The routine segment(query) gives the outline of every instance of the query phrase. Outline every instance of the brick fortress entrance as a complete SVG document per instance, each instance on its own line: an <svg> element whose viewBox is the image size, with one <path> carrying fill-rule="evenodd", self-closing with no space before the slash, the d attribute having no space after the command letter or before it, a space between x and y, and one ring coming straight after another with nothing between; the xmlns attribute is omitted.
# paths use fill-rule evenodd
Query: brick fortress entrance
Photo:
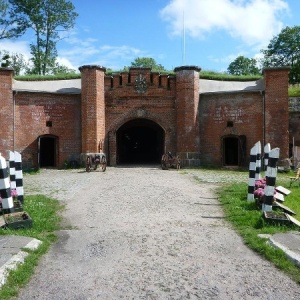
<svg viewBox="0 0 300 300"><path fill-rule="evenodd" d="M14 80L12 68L0 68L0 126L1 130L0 151L4 154L9 150L19 151L22 155L24 168L48 167L63 168L66 163L80 161L83 155L102 151L106 153L109 167L121 164L159 164L163 153L170 152L181 157L182 167L215 166L247 166L250 149L258 140L264 144L269 143L274 147L280 147L280 154L282 158L288 157L289 144L298 130L298 115L289 113L288 82L289 68L266 68L261 79L249 82L228 82L200 78L200 68L195 66L184 66L175 68L171 75L152 72L150 68L130 68L127 72L115 73L106 73L106 67L91 65L86 65L79 68L81 75L79 79L34 82ZM289 132L289 123L294 129ZM295 146L300 143L295 139Z"/></svg>

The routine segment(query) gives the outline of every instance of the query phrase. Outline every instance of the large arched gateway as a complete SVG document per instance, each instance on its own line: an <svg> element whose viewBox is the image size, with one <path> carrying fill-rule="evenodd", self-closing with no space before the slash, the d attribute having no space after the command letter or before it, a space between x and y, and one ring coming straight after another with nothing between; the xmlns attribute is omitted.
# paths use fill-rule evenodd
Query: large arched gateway
<svg viewBox="0 0 300 300"><path fill-rule="evenodd" d="M164 143L164 131L159 125L152 121L147 119L136 119L129 121L119 128L117 132L117 164L131 164L140 163L144 164L159 163L161 157L163 153Z"/></svg>

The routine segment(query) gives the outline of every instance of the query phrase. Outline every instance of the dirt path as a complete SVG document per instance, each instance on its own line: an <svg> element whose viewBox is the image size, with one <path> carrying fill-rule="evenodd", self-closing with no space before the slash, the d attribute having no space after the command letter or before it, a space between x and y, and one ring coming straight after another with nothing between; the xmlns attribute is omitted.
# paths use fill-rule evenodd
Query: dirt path
<svg viewBox="0 0 300 300"><path fill-rule="evenodd" d="M24 181L25 194L44 192L68 204L64 213L67 229L58 232L59 240L42 259L30 283L21 292L19 299L81 299L240 299L300 299L300 287L266 261L260 258L245 246L240 238L223 218L222 210L214 194L214 184L200 184L189 175L174 171L164 171L157 167L109 168L105 173L95 172L87 173L76 170L67 171L45 170L39 175L25 176Z"/></svg>

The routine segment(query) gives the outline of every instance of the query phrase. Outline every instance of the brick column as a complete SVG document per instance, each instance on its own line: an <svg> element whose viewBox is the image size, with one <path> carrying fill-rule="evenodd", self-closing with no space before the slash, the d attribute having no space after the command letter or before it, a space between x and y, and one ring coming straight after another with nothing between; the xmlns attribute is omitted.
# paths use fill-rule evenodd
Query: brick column
<svg viewBox="0 0 300 300"><path fill-rule="evenodd" d="M288 67L279 67L277 68L268 68L264 69L265 94L264 99L264 108L265 113L264 118L265 138L265 142L271 144L272 146L280 148L280 154L281 158L289 158L289 121L288 98L288 76L290 68Z"/></svg>
<svg viewBox="0 0 300 300"><path fill-rule="evenodd" d="M82 154L91 153L98 153L100 142L105 146L105 103L104 80L106 70L104 67L92 65L86 65L79 68L81 75L81 108L82 130ZM102 152L106 152L104 148Z"/></svg>
<svg viewBox="0 0 300 300"><path fill-rule="evenodd" d="M183 167L196 167L200 165L200 154L199 149L200 147L198 110L199 102L199 86L200 84L199 73L201 69L195 66L184 66L175 68L176 76L176 102L177 124L177 153L181 158Z"/></svg>
<svg viewBox="0 0 300 300"><path fill-rule="evenodd" d="M0 101L1 105L0 114L0 126L1 130L0 147L0 153L7 153L8 150L13 150L14 146L14 112L13 93L12 89L13 69L11 68L0 68Z"/></svg>

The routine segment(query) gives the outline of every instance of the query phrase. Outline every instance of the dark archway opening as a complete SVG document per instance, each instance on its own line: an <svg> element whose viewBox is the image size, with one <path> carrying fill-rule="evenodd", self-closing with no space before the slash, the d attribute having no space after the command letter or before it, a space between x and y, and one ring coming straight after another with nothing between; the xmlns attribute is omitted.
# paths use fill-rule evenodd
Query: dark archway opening
<svg viewBox="0 0 300 300"><path fill-rule="evenodd" d="M146 119L135 119L124 124L117 132L117 164L145 164L160 163L160 160L163 153L164 136L164 132L162 128L154 122Z"/></svg>
<svg viewBox="0 0 300 300"><path fill-rule="evenodd" d="M223 154L224 152L223 159L224 159L223 164L226 166L238 166L239 164L239 138L237 137L225 137L223 141Z"/></svg>
<svg viewBox="0 0 300 300"><path fill-rule="evenodd" d="M39 138L39 167L55 167L56 165L56 154L57 142L57 138L52 136L43 136Z"/></svg>

